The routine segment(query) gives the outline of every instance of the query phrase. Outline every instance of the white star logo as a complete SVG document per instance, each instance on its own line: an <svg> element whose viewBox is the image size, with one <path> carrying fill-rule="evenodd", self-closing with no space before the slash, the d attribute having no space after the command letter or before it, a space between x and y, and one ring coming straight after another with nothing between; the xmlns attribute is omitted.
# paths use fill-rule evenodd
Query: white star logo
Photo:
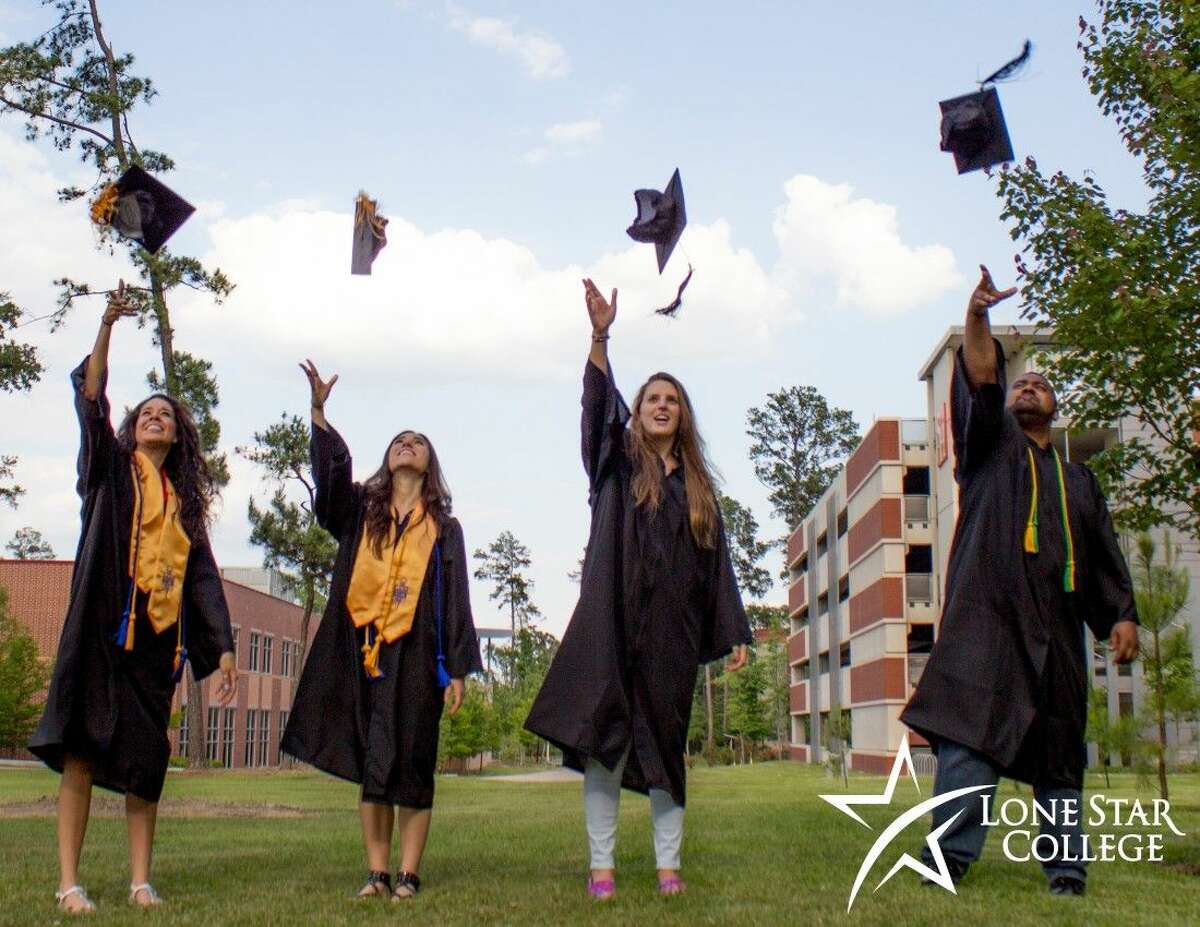
<svg viewBox="0 0 1200 927"><path fill-rule="evenodd" d="M858 872L850 894L847 908L849 912L868 872L889 845L907 826L937 807L967 794L988 789L988 784L954 790L921 802L898 817L881 833L867 854ZM906 734L902 740L883 793L862 795L820 795L821 798L866 827L871 827L851 806L856 805L890 805L901 772L905 766L920 795L920 789L913 766ZM940 836L955 822L962 810L928 835L926 839L937 868L933 869L905 852L873 890L877 891L899 871L908 868L955 895L956 888L939 845Z"/></svg>

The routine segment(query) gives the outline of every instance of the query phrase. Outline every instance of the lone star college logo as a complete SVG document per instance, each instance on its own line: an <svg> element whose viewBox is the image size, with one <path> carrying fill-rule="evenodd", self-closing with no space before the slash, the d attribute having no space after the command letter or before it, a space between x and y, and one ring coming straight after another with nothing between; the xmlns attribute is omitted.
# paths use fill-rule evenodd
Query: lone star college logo
<svg viewBox="0 0 1200 927"><path fill-rule="evenodd" d="M879 836L869 850L860 867L850 893L847 908L849 912L866 877L875 863L895 838L909 825L937 807L970 793L984 791L991 786L981 785L954 790L921 802L896 818ZM869 829L872 827L850 806L859 805L890 805L901 772L905 767L920 795L920 790L912 760L907 735L902 740L883 793L862 795L819 795L824 800ZM928 835L926 840L937 868L933 869L907 853L903 854L872 891L877 891L896 874L904 868L910 869L953 894L957 893L939 844L940 837L963 812L960 811Z"/></svg>

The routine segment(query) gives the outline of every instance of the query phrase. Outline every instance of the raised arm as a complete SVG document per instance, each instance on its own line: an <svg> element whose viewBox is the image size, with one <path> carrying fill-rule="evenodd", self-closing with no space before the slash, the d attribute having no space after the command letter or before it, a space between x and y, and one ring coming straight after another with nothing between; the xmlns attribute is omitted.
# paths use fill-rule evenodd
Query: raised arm
<svg viewBox="0 0 1200 927"><path fill-rule="evenodd" d="M328 422L324 414L325 404L338 377L336 373L329 381L323 381L311 359L299 365L309 380L311 395L312 434L310 444L310 452L313 477L316 485L315 514L320 525L341 541L343 530L347 527L355 500L355 490L352 479L352 461L349 451L341 437Z"/></svg>
<svg viewBox="0 0 1200 927"><path fill-rule="evenodd" d="M112 327L119 318L136 315L136 311L126 299L124 281L120 280L116 291L109 296L93 349L87 361L82 392L84 397L91 402L95 402L102 393L108 365L108 357Z"/></svg>
<svg viewBox="0 0 1200 927"><path fill-rule="evenodd" d="M584 373L581 424L581 447L583 461L593 492L604 474L609 470L614 460L624 453L624 430L630 414L615 385L607 356L607 346L610 328L615 318L617 290L613 289L611 303L604 300L595 284L589 279L584 281L586 306L592 323L592 344Z"/></svg>
<svg viewBox="0 0 1200 927"><path fill-rule="evenodd" d="M986 266L980 264L981 278L970 298L966 317L963 350L964 361L972 392L985 384L996 383L995 353L990 325L989 311L993 305L1016 294L1015 286L1003 291L997 290Z"/></svg>

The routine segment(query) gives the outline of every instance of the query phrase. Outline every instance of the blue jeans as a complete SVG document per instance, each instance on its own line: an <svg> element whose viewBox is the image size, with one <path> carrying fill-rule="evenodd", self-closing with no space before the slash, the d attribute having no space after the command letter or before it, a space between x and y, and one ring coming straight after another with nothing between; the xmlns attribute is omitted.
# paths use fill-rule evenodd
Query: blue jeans
<svg viewBox="0 0 1200 927"><path fill-rule="evenodd" d="M964 745L943 740L938 747L934 796L967 787L989 785L987 790L962 796L934 809L931 831L939 827L961 810L961 814L940 838L939 845L944 855L960 864L964 869L980 857L988 829L983 823L983 797L988 796L991 820L997 820L995 797L1000 772L984 757ZM1058 849L1053 858L1041 864L1048 881L1062 875L1086 881L1085 863L1078 861L1083 855L1085 838L1079 820L1083 817L1082 792L1076 789L1054 786L1034 785L1034 800L1047 809L1063 807L1063 800L1072 799L1078 812L1072 824L1040 820L1040 833L1052 836ZM922 860L931 867L935 864L927 843L922 850ZM1069 862L1063 856L1073 857Z"/></svg>

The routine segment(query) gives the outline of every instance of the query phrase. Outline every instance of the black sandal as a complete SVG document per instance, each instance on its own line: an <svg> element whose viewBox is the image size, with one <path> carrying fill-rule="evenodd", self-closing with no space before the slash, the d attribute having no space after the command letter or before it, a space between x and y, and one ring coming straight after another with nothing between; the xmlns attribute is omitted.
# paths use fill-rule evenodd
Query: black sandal
<svg viewBox="0 0 1200 927"><path fill-rule="evenodd" d="M356 898L367 898L375 896L385 897L391 894L392 888L391 878L389 872L371 870L368 874L367 881L356 894ZM378 888L382 885L383 889Z"/></svg>
<svg viewBox="0 0 1200 927"><path fill-rule="evenodd" d="M418 875L404 870L397 871L395 886L390 897L393 902L399 902L415 896L419 893L421 881ZM409 894L399 894L402 889L408 889Z"/></svg>

